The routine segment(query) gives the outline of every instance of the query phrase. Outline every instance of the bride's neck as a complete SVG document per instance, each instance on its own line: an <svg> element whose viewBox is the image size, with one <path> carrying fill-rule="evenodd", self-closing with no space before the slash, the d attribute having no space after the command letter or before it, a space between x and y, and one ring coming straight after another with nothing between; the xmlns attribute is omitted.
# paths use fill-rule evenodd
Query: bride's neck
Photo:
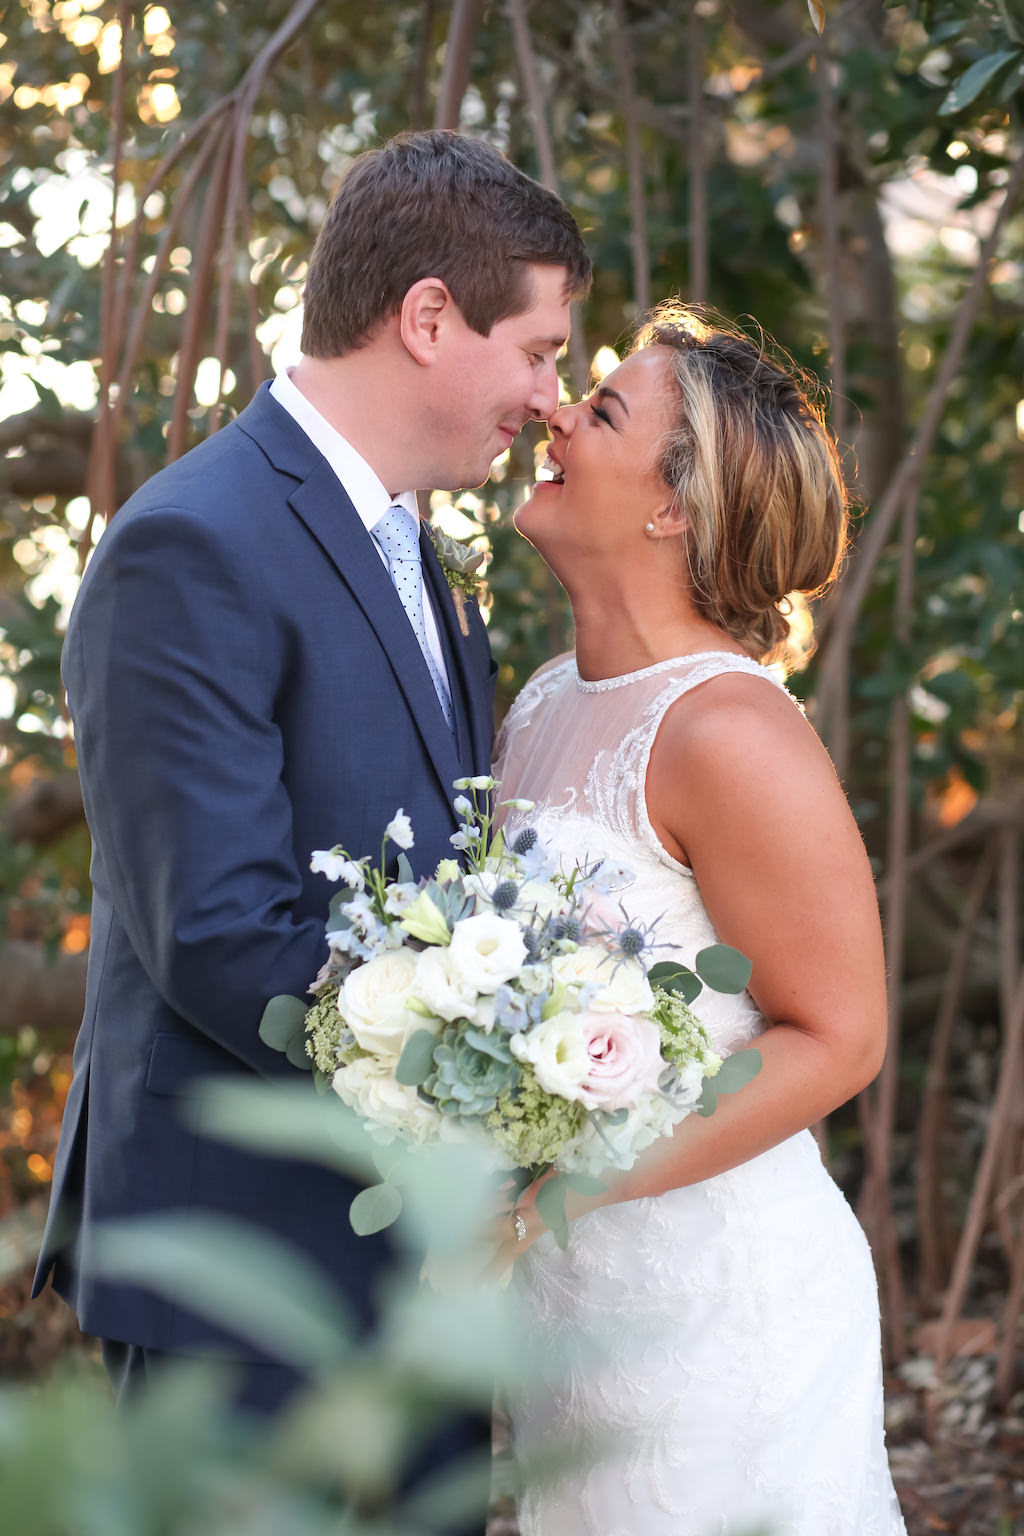
<svg viewBox="0 0 1024 1536"><path fill-rule="evenodd" d="M650 591L632 602L623 593L601 594L570 592L573 611L577 667L582 678L589 681L621 676L676 657L711 649L743 651L727 634L700 617L687 598L676 592L667 597Z"/></svg>

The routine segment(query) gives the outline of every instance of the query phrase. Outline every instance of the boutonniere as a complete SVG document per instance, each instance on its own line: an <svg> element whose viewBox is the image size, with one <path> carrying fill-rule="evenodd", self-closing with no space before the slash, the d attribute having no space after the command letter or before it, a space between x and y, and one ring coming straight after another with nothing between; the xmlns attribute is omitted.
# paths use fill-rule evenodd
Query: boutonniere
<svg viewBox="0 0 1024 1536"><path fill-rule="evenodd" d="M444 533L432 523L428 522L424 525L431 541L452 595L462 636L468 636L469 632L465 611L465 596L477 597L483 578L477 573L485 558L483 551L475 551L468 545Z"/></svg>

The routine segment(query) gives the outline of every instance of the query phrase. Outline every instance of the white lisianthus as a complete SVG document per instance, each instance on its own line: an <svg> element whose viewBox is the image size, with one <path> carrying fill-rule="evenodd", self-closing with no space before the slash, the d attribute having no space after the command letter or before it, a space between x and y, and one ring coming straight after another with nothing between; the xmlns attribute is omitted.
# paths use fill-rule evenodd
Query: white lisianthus
<svg viewBox="0 0 1024 1536"><path fill-rule="evenodd" d="M484 899L489 903L495 889L501 883L501 877L492 870L486 869L478 873L472 873L465 876L463 882L463 887L466 893Z"/></svg>
<svg viewBox="0 0 1024 1536"><path fill-rule="evenodd" d="M457 879L461 872L461 868L457 860L445 858L438 863L434 878L440 883L445 883Z"/></svg>
<svg viewBox="0 0 1024 1536"><path fill-rule="evenodd" d="M422 1143L437 1138L439 1118L433 1108L421 1100L415 1088L402 1085L394 1077L393 1064L369 1056L357 1058L334 1074L331 1084L335 1093L369 1123L371 1134L375 1131L388 1132L388 1141L398 1134L402 1140Z"/></svg>
<svg viewBox="0 0 1024 1536"><path fill-rule="evenodd" d="M540 1085L545 1091L565 1099L586 1102L584 1083L590 1070L591 1062L580 1014L562 1012L553 1015L528 1031L511 1036L509 1043L512 1054L518 1059L530 1062Z"/></svg>
<svg viewBox="0 0 1024 1536"><path fill-rule="evenodd" d="M643 966L634 959L616 960L602 945L584 944L571 953L559 956L552 963L551 970L556 979L570 986L596 988L589 994L588 1007L596 1011L628 1014L645 1013L654 1006L654 997Z"/></svg>
<svg viewBox="0 0 1024 1536"><path fill-rule="evenodd" d="M466 980L453 961L451 947L432 946L417 954L415 970L415 994L432 1013L447 1021L471 1017L478 1002L477 989Z"/></svg>
<svg viewBox="0 0 1024 1536"><path fill-rule="evenodd" d="M393 842L402 850L407 850L414 845L414 836L411 821L400 807L394 817L385 828L385 837Z"/></svg>
<svg viewBox="0 0 1024 1536"><path fill-rule="evenodd" d="M701 1097L705 1078L713 1076L721 1064L721 1059L709 1052L704 1060L694 1059L677 1068L677 1081L672 1093L672 1098L680 1104L695 1105Z"/></svg>
<svg viewBox="0 0 1024 1536"><path fill-rule="evenodd" d="M531 879L524 882L519 889L518 900L522 907L534 912L542 918L568 911L571 904L548 880Z"/></svg>
<svg viewBox="0 0 1024 1536"><path fill-rule="evenodd" d="M497 1007L495 994L483 994L478 997L472 1013L468 1017L473 1026L486 1034L490 1033L494 1027Z"/></svg>
<svg viewBox="0 0 1024 1536"><path fill-rule="evenodd" d="M511 980L520 970L526 960L527 952L518 924L491 912L485 912L457 921L452 931L450 947L453 967L463 982L481 993L494 993L500 985Z"/></svg>
<svg viewBox="0 0 1024 1536"><path fill-rule="evenodd" d="M315 850L311 857L310 868L312 872L323 874L332 881L343 882L347 886L362 887L364 882L364 871L359 864L347 858L342 850L336 848L329 850Z"/></svg>
<svg viewBox="0 0 1024 1536"><path fill-rule="evenodd" d="M404 948L382 952L355 969L346 977L338 997L338 1010L351 1029L360 1047L382 1058L393 1067L411 1034L422 1028L440 1029L439 1021L431 1021L410 1008L418 959L416 952Z"/></svg>

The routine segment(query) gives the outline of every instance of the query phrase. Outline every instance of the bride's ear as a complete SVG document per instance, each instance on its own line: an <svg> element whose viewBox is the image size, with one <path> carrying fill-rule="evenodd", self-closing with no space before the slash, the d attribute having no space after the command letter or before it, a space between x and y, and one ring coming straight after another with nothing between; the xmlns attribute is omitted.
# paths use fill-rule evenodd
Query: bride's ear
<svg viewBox="0 0 1024 1536"><path fill-rule="evenodd" d="M654 523L656 536L662 539L684 536L688 529L688 519L674 501L655 516Z"/></svg>

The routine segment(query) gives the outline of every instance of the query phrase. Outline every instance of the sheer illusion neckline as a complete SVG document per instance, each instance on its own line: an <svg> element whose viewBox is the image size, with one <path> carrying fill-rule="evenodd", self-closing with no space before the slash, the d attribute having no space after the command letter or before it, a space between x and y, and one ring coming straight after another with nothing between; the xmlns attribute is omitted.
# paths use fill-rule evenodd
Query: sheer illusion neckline
<svg viewBox="0 0 1024 1536"><path fill-rule="evenodd" d="M578 689L584 693L599 693L616 689L678 667L682 664L717 656L725 656L760 671L764 670L760 663L739 653L722 650L709 650L680 655L627 673L602 679L591 680L583 679L579 672L575 657L571 660Z"/></svg>

